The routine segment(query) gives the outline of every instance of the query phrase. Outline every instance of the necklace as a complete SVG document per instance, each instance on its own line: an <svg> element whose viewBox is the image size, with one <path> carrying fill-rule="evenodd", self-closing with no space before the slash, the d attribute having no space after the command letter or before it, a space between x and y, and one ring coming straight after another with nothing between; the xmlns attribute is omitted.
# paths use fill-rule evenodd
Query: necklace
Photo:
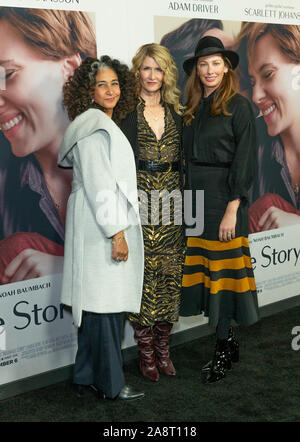
<svg viewBox="0 0 300 442"><path fill-rule="evenodd" d="M51 199L55 207L59 212L61 206L62 205L58 203L54 198L54 193L50 186L49 187L49 183L47 183L46 187L50 196Z"/></svg>
<svg viewBox="0 0 300 442"><path fill-rule="evenodd" d="M145 108L150 112L153 117L154 121L158 121L160 117L160 115L156 116L150 109L151 108L147 107Z"/></svg>
<svg viewBox="0 0 300 442"><path fill-rule="evenodd" d="M288 171L290 178L291 185L296 199L298 202L299 194L299 190L300 184L299 182L295 182L295 180L293 180L292 173L293 170L292 163L291 164L288 158L286 158L286 163L288 170Z"/></svg>
<svg viewBox="0 0 300 442"><path fill-rule="evenodd" d="M299 192L299 183L295 183L297 184L292 184L292 187L297 200L298 200Z"/></svg>

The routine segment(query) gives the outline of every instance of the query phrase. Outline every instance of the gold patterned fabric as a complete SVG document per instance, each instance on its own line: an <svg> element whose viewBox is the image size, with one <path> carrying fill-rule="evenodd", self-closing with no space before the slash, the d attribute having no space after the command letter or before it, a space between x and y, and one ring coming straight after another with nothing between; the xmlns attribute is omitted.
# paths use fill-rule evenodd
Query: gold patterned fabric
<svg viewBox="0 0 300 442"><path fill-rule="evenodd" d="M144 287L140 314L129 314L129 319L144 325L152 325L156 322L165 321L172 323L178 321L181 288L182 268L184 256L184 243L182 225L173 224L182 221L182 211L180 187L180 176L179 171L153 172L138 170L137 179L140 198L140 210L143 231L145 256ZM180 160L180 137L168 106L165 106L165 129L161 139L157 140L156 136L148 124L144 116L144 104L141 100L137 107L139 155L140 160L166 162L175 162ZM170 204L162 204L162 201L170 202ZM172 192L172 199L167 197ZM164 207L170 207L169 211Z"/></svg>

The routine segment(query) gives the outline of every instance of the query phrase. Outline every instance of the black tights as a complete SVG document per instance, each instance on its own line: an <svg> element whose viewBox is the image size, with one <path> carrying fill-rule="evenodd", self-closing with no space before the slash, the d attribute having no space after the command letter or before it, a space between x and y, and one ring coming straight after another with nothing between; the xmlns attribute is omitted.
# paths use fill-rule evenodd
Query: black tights
<svg viewBox="0 0 300 442"><path fill-rule="evenodd" d="M223 317L225 318L220 318L218 322L216 331L217 337L217 339L224 340L224 339L228 339L229 331L229 330L231 326L231 318Z"/></svg>

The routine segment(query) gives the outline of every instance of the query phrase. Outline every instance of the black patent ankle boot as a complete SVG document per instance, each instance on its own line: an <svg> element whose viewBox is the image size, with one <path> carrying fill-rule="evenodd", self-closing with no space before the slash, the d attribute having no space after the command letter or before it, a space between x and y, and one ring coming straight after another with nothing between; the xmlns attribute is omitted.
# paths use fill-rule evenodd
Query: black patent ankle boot
<svg viewBox="0 0 300 442"><path fill-rule="evenodd" d="M237 362L239 361L239 344L237 340L235 338L232 327L230 327L229 331L228 340L228 344L231 360L231 361L236 363Z"/></svg>
<svg viewBox="0 0 300 442"><path fill-rule="evenodd" d="M210 384L218 381L224 378L226 374L226 371L231 369L231 361L228 343L228 339L220 340L218 339L216 343L215 351L213 359L204 384Z"/></svg>
<svg viewBox="0 0 300 442"><path fill-rule="evenodd" d="M231 362L237 363L239 360L239 344L237 340L235 338L232 327L230 327L228 335L228 339L227 339ZM212 361L209 361L207 364L202 367L202 373L207 372L211 369Z"/></svg>

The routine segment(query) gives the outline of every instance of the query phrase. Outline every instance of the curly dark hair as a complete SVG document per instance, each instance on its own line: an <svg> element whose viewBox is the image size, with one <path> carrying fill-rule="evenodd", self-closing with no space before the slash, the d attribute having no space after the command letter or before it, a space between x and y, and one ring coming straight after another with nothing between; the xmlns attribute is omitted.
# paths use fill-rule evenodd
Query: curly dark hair
<svg viewBox="0 0 300 442"><path fill-rule="evenodd" d="M96 77L98 70L106 67L110 68L117 74L121 92L120 98L113 112L112 118L115 123L120 125L121 120L125 118L135 107L137 102L136 83L135 75L130 71L126 65L115 59L111 59L108 55L104 55L99 60L88 56L75 71L65 84L63 89L64 95L64 105L67 111L70 120L74 120L78 115L91 108L99 109L105 112L105 109L91 99L96 81Z"/></svg>

